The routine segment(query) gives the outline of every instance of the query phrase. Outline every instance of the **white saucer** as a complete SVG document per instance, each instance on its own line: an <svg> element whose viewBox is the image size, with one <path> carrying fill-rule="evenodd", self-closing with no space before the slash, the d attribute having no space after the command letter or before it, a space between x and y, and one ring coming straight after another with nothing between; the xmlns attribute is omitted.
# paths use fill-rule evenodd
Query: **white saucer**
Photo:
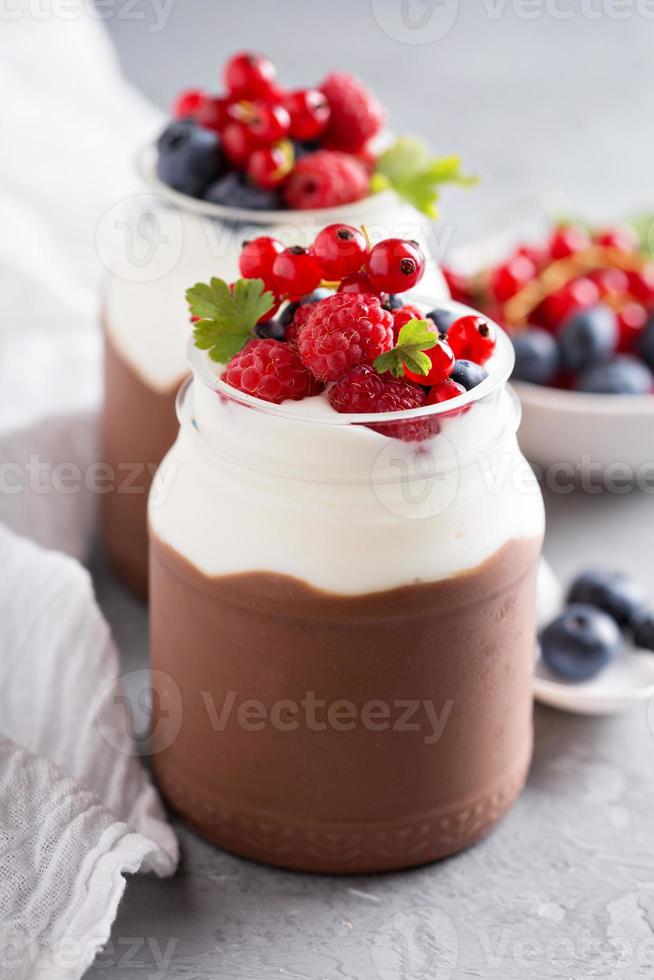
<svg viewBox="0 0 654 980"><path fill-rule="evenodd" d="M641 705L654 697L654 652L626 648L620 655L617 660L594 678L583 682L565 682L556 678L539 659L535 665L534 692L536 700L561 710L582 714L597 715L615 714Z"/></svg>

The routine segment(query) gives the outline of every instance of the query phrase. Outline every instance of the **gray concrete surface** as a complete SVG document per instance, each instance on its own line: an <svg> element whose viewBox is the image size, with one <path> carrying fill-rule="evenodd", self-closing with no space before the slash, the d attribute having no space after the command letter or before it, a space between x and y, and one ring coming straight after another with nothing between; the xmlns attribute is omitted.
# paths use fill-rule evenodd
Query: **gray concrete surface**
<svg viewBox="0 0 654 980"><path fill-rule="evenodd" d="M274 871L222 853L180 827L183 855L181 871L172 882L140 877L130 882L109 947L89 974L92 980L141 980L167 977L220 980L465 980L573 980L653 977L654 973L654 869L652 765L653 736L645 706L621 718L593 720L536 708L536 753L528 785L516 807L488 841L447 862L406 873L376 877L335 879ZM289 83L307 83L337 64L352 66L382 92L396 128L422 132L443 149L457 148L486 178L474 195L451 192L443 210L457 243L473 237L484 224L510 219L520 210L556 190L582 210L622 213L652 199L651 56L654 26L646 5L604 2L461 3L454 27L439 41L418 46L397 41L399 0L331 0L330 4L295 0L232 3L177 0L163 29L152 31L153 7L144 1L132 8L143 20L113 17L108 20L127 74L151 97L165 105L180 85L212 82L225 55L238 46L265 50L278 60ZM608 559L643 576L654 596L652 497L645 495L572 495L547 498L548 530L546 553L563 578L582 565ZM146 620L144 609L114 584L99 559L95 573L100 598L124 653L126 670L145 664ZM453 11L451 0L434 8L437 17Z"/></svg>

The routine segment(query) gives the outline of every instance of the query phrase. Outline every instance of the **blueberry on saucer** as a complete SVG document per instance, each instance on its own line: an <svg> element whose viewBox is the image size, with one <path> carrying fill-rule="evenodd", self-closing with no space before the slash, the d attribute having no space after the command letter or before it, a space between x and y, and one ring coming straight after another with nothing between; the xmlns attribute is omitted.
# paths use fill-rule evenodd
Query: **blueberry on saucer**
<svg viewBox="0 0 654 980"><path fill-rule="evenodd" d="M573 603L558 617L543 630L540 638L541 654L544 663L553 673L569 681L583 681L592 678L617 657L621 646L621 635L615 620L600 609L585 603Z"/></svg>
<svg viewBox="0 0 654 980"><path fill-rule="evenodd" d="M598 568L585 571L574 579L568 593L567 602L589 604L601 610L613 618L619 627L631 627L642 618L647 606L647 597L644 589L634 578L622 572Z"/></svg>

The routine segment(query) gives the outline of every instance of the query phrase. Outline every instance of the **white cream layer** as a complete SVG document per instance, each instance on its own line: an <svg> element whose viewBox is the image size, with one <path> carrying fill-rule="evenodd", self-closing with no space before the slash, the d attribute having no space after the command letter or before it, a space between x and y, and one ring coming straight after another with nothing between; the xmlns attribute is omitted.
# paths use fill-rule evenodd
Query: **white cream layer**
<svg viewBox="0 0 654 980"><path fill-rule="evenodd" d="M126 202L120 214L112 216L116 249L105 260L111 271L105 306L105 323L115 348L142 380L154 390L164 392L174 390L188 372L186 346L191 329L185 294L188 287L216 276L230 281L238 276L238 258L243 240L262 234L272 235L287 244L309 245L325 221L307 212L289 212L288 222L282 226L266 227L264 218L259 226L229 225L179 209L159 195L137 195ZM410 207L397 203L391 208L385 195L378 203L373 196L363 218L374 241L391 236L416 238L431 259L420 289L438 300L448 296L448 290L434 258L440 251L436 228ZM339 208L330 211L330 221L338 220Z"/></svg>
<svg viewBox="0 0 654 980"><path fill-rule="evenodd" d="M406 443L362 426L332 424L339 418L324 396L284 404L282 417L224 399L196 378L180 406L184 422L180 436L159 469L151 495L149 513L152 532L208 576L257 571L284 573L329 591L344 594L362 594L419 582L434 582L476 567L512 539L540 536L545 524L541 497L535 478L519 451L515 437L517 403L505 387L461 416L444 420L439 435L425 443ZM502 366L489 362L491 379Z"/></svg>

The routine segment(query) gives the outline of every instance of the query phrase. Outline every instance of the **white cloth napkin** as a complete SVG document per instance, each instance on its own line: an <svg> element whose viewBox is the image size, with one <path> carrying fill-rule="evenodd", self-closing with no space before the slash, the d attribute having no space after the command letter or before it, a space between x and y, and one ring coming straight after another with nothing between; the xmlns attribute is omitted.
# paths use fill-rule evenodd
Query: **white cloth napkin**
<svg viewBox="0 0 654 980"><path fill-rule="evenodd" d="M96 457L97 412L101 388L99 311L104 270L94 242L99 221L116 202L133 191L130 162L136 147L158 123L157 115L122 81L102 26L89 15L87 5L68 6L14 2L0 32L2 147L0 162L0 980L78 980L109 935L128 872L173 873L177 860L177 843L149 777L138 759L122 692L117 651L95 601L89 575L78 562L87 555L95 520L95 499L87 479Z"/></svg>

